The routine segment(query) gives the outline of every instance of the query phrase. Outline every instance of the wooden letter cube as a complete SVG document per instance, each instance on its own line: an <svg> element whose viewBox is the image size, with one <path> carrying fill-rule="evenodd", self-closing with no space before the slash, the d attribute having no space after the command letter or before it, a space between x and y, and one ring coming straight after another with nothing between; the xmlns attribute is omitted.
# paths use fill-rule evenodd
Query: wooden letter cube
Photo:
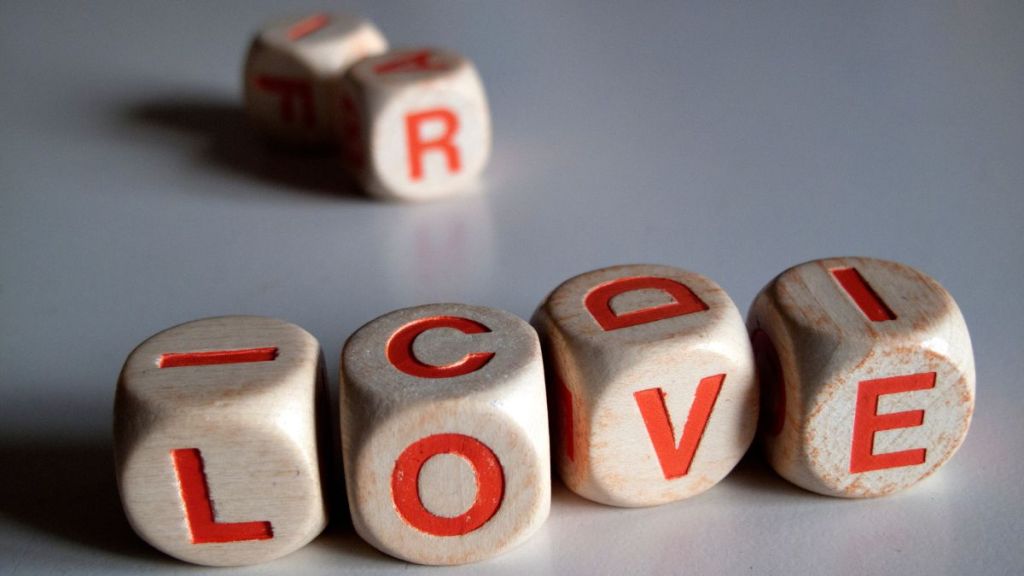
<svg viewBox="0 0 1024 576"><path fill-rule="evenodd" d="M757 358L763 394L762 435L772 467L787 480L814 492L842 497L868 497L885 495L907 487L931 474L950 458L965 438L973 410L975 385L974 362L968 331L956 303L936 281L906 265L867 258L837 258L808 262L785 271L764 287L751 306L748 323Z"/></svg>
<svg viewBox="0 0 1024 576"><path fill-rule="evenodd" d="M550 468L543 366L537 335L527 322L495 309L455 304L438 304L399 310L381 317L360 328L347 342L342 353L342 440L348 498L355 529L365 540L383 552L415 563L448 565L471 562L494 556L520 543L536 531L548 516L550 505Z"/></svg>
<svg viewBox="0 0 1024 576"><path fill-rule="evenodd" d="M533 322L541 336L549 371L552 401L557 406L555 451L558 470L569 489L589 499L612 505L630 507L656 505L690 497L715 485L736 465L750 445L756 429L758 397L753 356L740 313L726 293L712 281L695 273L665 266L635 265L600 269L569 279L553 291L536 312Z"/></svg>
<svg viewBox="0 0 1024 576"><path fill-rule="evenodd" d="M483 86L475 68L469 60L455 53L434 49L414 49L393 52L365 59L352 67L346 78L340 105L343 149L346 163L368 193L382 198L406 200L429 200L465 191L483 169L490 154L491 126L489 110Z"/></svg>
<svg viewBox="0 0 1024 576"><path fill-rule="evenodd" d="M119 378L115 407L115 456L122 503L132 527L147 542L170 555L189 562L215 566L247 565L272 560L302 547L323 530L326 520L317 445L317 405L323 401L320 345L309 333L294 325L270 318L234 316L199 320L173 327L146 340L129 355Z"/></svg>
<svg viewBox="0 0 1024 576"><path fill-rule="evenodd" d="M273 23L267 26L255 37L248 51L244 76L244 93L247 112L256 125L277 142L304 147L316 147L332 142L336 131L338 86L345 71L355 62L364 57L384 52L387 48L386 40L370 22L351 15L314 13Z"/></svg>

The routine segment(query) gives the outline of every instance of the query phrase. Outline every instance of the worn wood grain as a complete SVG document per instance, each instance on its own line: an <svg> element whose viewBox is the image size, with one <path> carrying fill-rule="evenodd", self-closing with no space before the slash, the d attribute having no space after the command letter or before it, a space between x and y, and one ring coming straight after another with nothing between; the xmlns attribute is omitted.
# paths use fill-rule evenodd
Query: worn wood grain
<svg viewBox="0 0 1024 576"><path fill-rule="evenodd" d="M141 343L127 358L118 383L114 414L116 468L122 503L129 521L139 536L161 551L188 562L216 566L255 564L280 557L305 545L323 530L326 520L318 442L318 403L323 403L322 359L318 342L303 329L283 321L253 316L228 316L194 321L165 330Z"/></svg>
<svg viewBox="0 0 1024 576"><path fill-rule="evenodd" d="M809 262L786 270L767 285L753 301L747 323L755 342L765 399L761 436L771 465L790 482L819 493L845 497L881 496L909 487L938 470L953 454L965 438L974 408L975 384L974 360L968 330L957 304L942 286L923 273L899 263L867 258L832 258Z"/></svg>

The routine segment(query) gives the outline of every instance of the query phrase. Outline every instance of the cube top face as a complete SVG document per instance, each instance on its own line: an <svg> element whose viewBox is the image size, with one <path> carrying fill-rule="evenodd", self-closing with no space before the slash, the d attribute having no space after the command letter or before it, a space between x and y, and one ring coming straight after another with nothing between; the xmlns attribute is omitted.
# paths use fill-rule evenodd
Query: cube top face
<svg viewBox="0 0 1024 576"><path fill-rule="evenodd" d="M316 12L278 20L263 27L254 41L254 46L266 48L275 53L289 56L308 69L310 74L319 75L337 74L361 59L387 50L387 43L380 31L368 21L352 14Z"/></svg>
<svg viewBox="0 0 1024 576"><path fill-rule="evenodd" d="M390 555L421 564L460 564L492 557L522 542L541 526L550 508L550 470L543 368L537 335L525 321L495 309L442 303L396 311L371 322L351 336L342 353L342 437L349 499L354 525L363 539Z"/></svg>
<svg viewBox="0 0 1024 576"><path fill-rule="evenodd" d="M973 412L975 381L973 353L966 325L954 300L936 281L907 265L866 258L835 258L806 263L787 270L765 288L752 305L748 323L758 354L765 393L765 442L771 463L783 476L801 486L823 494L848 497L878 497L909 487L936 471L954 454L966 435Z"/></svg>
<svg viewBox="0 0 1024 576"><path fill-rule="evenodd" d="M248 115L261 130L280 142L303 147L317 147L331 142L337 121L337 110L334 105L342 75L352 64L367 56L384 52L387 48L387 41L372 24L360 18L344 14L312 13L272 23L264 28L252 42L246 60L244 78L244 93Z"/></svg>
<svg viewBox="0 0 1024 576"><path fill-rule="evenodd" d="M889 341L903 342L909 334L930 334L942 330L951 317L962 320L957 305L946 291L935 280L908 266L893 262L869 258L848 257L817 260L794 267L782 273L771 286L782 315L794 324L795 330L822 335L852 345L859 344L867 348Z"/></svg>
<svg viewBox="0 0 1024 576"><path fill-rule="evenodd" d="M601 349L613 354L618 350L627 355L632 347L674 349L681 341L702 342L705 347L713 350L717 341L713 338L722 331L735 332L735 320L743 321L734 303L718 285L704 276L669 266L640 264L616 266L600 269L571 278L555 289L542 306L545 313L564 336L576 345Z"/></svg>
<svg viewBox="0 0 1024 576"><path fill-rule="evenodd" d="M427 48L392 52L366 59L353 66L348 76L340 105L343 109L342 130L347 134L358 132L358 162L348 157L347 162L359 175L367 192L386 199L413 201L431 200L469 191L486 164L491 151L491 128L490 113L483 85L475 68L469 60L455 53ZM353 125L352 116L362 119Z"/></svg>
<svg viewBox="0 0 1024 576"><path fill-rule="evenodd" d="M461 76L476 75L475 67L468 59L452 51L429 47L394 50L368 58L354 65L350 74L371 91L381 90L388 91L420 87L425 82L445 83L455 81Z"/></svg>
<svg viewBox="0 0 1024 576"><path fill-rule="evenodd" d="M592 500L618 506L651 506L691 497L713 486L735 466L751 443L756 427L758 397L752 353L741 316L728 295L711 280L691 272L666 266L634 265L607 268L577 276L560 285L539 308L533 320L544 340L558 408L555 456L562 477L570 489Z"/></svg>
<svg viewBox="0 0 1024 576"><path fill-rule="evenodd" d="M341 354L346 383L361 394L387 402L398 399L408 403L419 401L430 403L446 400L459 400L476 393L501 395L523 385L523 378L532 375L541 356L536 334L528 323L512 315L496 309L460 304L432 304L395 311L371 321L351 336Z"/></svg>
<svg viewBox="0 0 1024 576"><path fill-rule="evenodd" d="M314 338L297 326L268 318L237 316L205 319L180 325L155 335L133 351L121 372L115 406L115 457L122 503L131 526L142 538L165 553L188 562L214 566L235 566L264 562L295 551L320 533L326 522L317 449L316 411L320 371L320 350Z"/></svg>
<svg viewBox="0 0 1024 576"><path fill-rule="evenodd" d="M220 412L226 406L265 402L264 395L291 404L290 398L294 393L293 382L315 381L320 351L318 341L300 327L275 319L252 316L227 316L199 320L176 326L153 336L138 346L127 359L121 374L120 392L157 418L180 416L183 409L197 415L209 410Z"/></svg>

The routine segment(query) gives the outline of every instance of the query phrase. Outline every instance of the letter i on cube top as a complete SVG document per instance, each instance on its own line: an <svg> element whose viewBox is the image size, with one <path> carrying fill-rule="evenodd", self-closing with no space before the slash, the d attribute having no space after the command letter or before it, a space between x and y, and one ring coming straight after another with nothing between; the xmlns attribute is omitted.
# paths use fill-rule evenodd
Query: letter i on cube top
<svg viewBox="0 0 1024 576"><path fill-rule="evenodd" d="M694 273L665 266L637 265L606 268L574 277L553 290L532 319L544 343L555 423L554 454L560 475L571 490L587 498L607 504L632 507L662 504L698 494L716 484L738 463L752 441L756 428L758 397L753 356L742 318L729 296L711 280Z"/></svg>
<svg viewBox="0 0 1024 576"><path fill-rule="evenodd" d="M965 322L955 301L935 280L906 265L867 258L837 258L808 262L785 271L769 283L754 300L747 321L754 344L763 389L762 436L770 462L780 475L809 490L832 496L853 497L882 496L913 485L938 469L954 454L967 433L974 405L975 381L973 353Z"/></svg>
<svg viewBox="0 0 1024 576"><path fill-rule="evenodd" d="M390 52L365 59L354 65L346 76L339 102L340 136L344 161L368 193L381 198L405 200L428 200L468 191L486 164L491 148L490 114L482 83L471 61L452 52L430 47Z"/></svg>
<svg viewBox="0 0 1024 576"><path fill-rule="evenodd" d="M338 86L344 73L352 64L365 57L384 52L387 48L387 41L372 24L356 16L345 14L312 13L275 22L264 27L252 42L247 56L244 77L244 94L248 115L260 129L277 142L300 147L317 147L332 143L336 131Z"/></svg>
<svg viewBox="0 0 1024 576"><path fill-rule="evenodd" d="M115 404L115 458L122 503L132 527L148 543L170 555L193 563L218 566L255 564L277 558L302 547L322 531L326 521L318 446L318 429L326 424L318 414L318 405L325 401L321 352L317 341L300 327L278 320L248 316L201 319L165 330L142 343L127 358L119 379Z"/></svg>

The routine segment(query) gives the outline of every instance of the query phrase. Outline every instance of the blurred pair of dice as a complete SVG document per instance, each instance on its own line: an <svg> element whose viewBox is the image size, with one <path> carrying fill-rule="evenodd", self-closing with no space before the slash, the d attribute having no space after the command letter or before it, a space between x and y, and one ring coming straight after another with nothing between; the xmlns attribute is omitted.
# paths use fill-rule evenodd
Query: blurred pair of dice
<svg viewBox="0 0 1024 576"><path fill-rule="evenodd" d="M245 64L244 91L247 113L257 126L275 141L292 147L313 148L340 142L343 162L367 192L380 198L406 200L427 200L468 191L488 161L491 144L490 115L483 86L472 62L453 52L430 47L388 51L387 40L372 23L352 15L318 13L268 24L253 40Z"/></svg>
<svg viewBox="0 0 1024 576"><path fill-rule="evenodd" d="M810 262L785 271L766 286L753 302L745 324L730 297L709 278L677 268L649 265L617 266L567 279L541 303L531 324L499 310L458 304L437 304L399 310L369 322L348 339L341 354L341 435L347 496L355 528L368 543L393 556L425 564L457 564L492 557L525 540L541 526L550 511L550 457L568 488L588 499L616 506L652 506L687 498L710 488L726 476L746 452L760 423L769 462L783 477L807 489L836 497L882 496L921 481L949 459L965 438L974 406L974 366L968 331L956 303L936 281L907 266L873 259L845 258ZM296 325L260 317L224 317L197 321L170 329L144 342L128 357L119 382L115 418L118 477L125 509L135 530L153 545L181 559L204 564L244 564L270 560L303 546L324 528L324 435L322 358L317 340Z"/></svg>

